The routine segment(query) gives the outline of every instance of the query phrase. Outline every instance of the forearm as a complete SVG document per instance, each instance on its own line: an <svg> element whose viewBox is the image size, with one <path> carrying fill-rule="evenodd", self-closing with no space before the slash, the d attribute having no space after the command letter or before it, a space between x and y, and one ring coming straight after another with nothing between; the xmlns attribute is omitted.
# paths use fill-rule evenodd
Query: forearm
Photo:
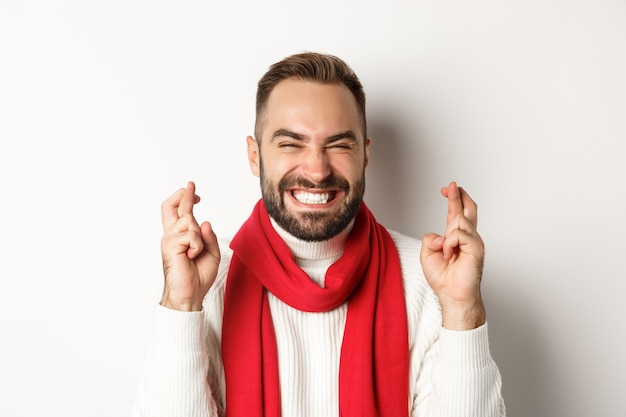
<svg viewBox="0 0 626 417"><path fill-rule="evenodd" d="M217 416L216 406L207 383L208 359L203 341L204 335L203 329L204 325L203 312L190 313L174 311L158 305L156 310L154 332L145 365L144 379L139 387L132 413L132 417L212 417Z"/></svg>

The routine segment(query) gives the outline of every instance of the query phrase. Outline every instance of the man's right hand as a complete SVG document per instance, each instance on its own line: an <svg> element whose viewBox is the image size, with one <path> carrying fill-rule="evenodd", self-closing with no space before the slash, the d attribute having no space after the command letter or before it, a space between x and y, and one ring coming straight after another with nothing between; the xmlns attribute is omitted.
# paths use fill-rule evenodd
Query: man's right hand
<svg viewBox="0 0 626 417"><path fill-rule="evenodd" d="M193 206L201 200L195 193L195 186L194 182L189 182L186 188L177 191L162 204L162 220L164 231L161 243L161 247L165 282L161 305L173 309L184 311L202 311L202 302L206 294L216 278L220 259L220 252L216 236L209 222L203 222L200 226L193 215Z"/></svg>

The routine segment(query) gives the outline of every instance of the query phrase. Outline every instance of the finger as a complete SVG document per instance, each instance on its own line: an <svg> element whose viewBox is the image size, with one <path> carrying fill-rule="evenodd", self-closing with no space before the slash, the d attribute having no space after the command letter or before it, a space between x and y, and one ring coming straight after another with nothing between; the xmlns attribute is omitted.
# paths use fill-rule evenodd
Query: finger
<svg viewBox="0 0 626 417"><path fill-rule="evenodd" d="M456 254L461 252L481 258L484 253L484 243L478 234L470 233L460 229L456 229L449 234L445 236L442 246L443 255L445 259L449 259Z"/></svg>
<svg viewBox="0 0 626 417"><path fill-rule="evenodd" d="M477 205L465 190L463 187L459 187L456 182L451 182L448 187L441 188L441 194L448 199L448 213L447 222L450 222L453 216L461 213L466 217L476 226L478 218L477 213Z"/></svg>
<svg viewBox="0 0 626 417"><path fill-rule="evenodd" d="M449 223L453 217L459 214L463 214L463 203L461 198L461 194L456 182L452 181L447 188L442 188L441 192L448 200L448 204L447 223Z"/></svg>
<svg viewBox="0 0 626 417"><path fill-rule="evenodd" d="M216 234L214 232L210 223L205 221L201 226L201 234L204 244L204 250L210 255L218 259L220 258L220 253L219 246Z"/></svg>
<svg viewBox="0 0 626 417"><path fill-rule="evenodd" d="M179 208L182 202L182 200L188 190L187 188L181 188L174 193L163 202L161 206L162 216L162 223L165 230L173 226L178 220L180 216L179 212ZM200 201L200 197L194 194L192 207Z"/></svg>
<svg viewBox="0 0 626 417"><path fill-rule="evenodd" d="M187 253L189 258L193 259L202 254L207 254L219 260L220 258L220 253L218 241L210 223L205 221L198 228L194 235L194 239L196 234L201 239L202 245L191 246Z"/></svg>
<svg viewBox="0 0 626 417"><path fill-rule="evenodd" d="M204 248L204 244L200 232L193 230L187 230L187 231L168 234L162 237L161 248L164 255L168 255L168 257L175 255L185 254L188 258L192 259L200 253Z"/></svg>
<svg viewBox="0 0 626 417"><path fill-rule="evenodd" d="M475 225L468 218L461 214L458 214L452 218L446 226L445 233L444 231L444 236L447 236L455 230L462 230L467 233L472 234L478 234Z"/></svg>
<svg viewBox="0 0 626 417"><path fill-rule="evenodd" d="M198 233L201 231L200 226L193 215L189 214L186 214L181 217L178 220L169 230L173 233L182 233L188 231L194 231Z"/></svg>
<svg viewBox="0 0 626 417"><path fill-rule="evenodd" d="M422 239L422 248L427 254L431 254L435 252L441 252L444 240L443 236L433 233L429 233L424 235Z"/></svg>
<svg viewBox="0 0 626 417"><path fill-rule="evenodd" d="M426 262L430 262L429 258L436 260L436 264L441 266L441 260L443 260L443 246L444 238L438 234L432 233L428 233L422 237L422 244L420 252L420 260L422 263Z"/></svg>
<svg viewBox="0 0 626 417"><path fill-rule="evenodd" d="M461 240L462 236L461 236L464 232L457 229L457 230L451 233L445 237L443 242L442 249L444 259L448 260L458 253L460 249Z"/></svg>
<svg viewBox="0 0 626 417"><path fill-rule="evenodd" d="M162 223L165 230L166 230L175 224L178 220L178 207L185 190L183 187L174 193L167 199L163 202L161 206L162 218Z"/></svg>
<svg viewBox="0 0 626 417"><path fill-rule="evenodd" d="M177 210L178 218L186 214L192 214L193 210L193 206L199 201L195 193L195 184L191 181L189 181L184 191Z"/></svg>
<svg viewBox="0 0 626 417"><path fill-rule="evenodd" d="M465 190L463 187L459 187L460 196L463 207L463 215L475 226L477 226L477 222L478 218L477 213L477 205Z"/></svg>
<svg viewBox="0 0 626 417"><path fill-rule="evenodd" d="M189 248L187 251L187 255L189 259L194 259L204 252L205 248L204 241L200 230L191 230L185 233L190 236L189 244Z"/></svg>

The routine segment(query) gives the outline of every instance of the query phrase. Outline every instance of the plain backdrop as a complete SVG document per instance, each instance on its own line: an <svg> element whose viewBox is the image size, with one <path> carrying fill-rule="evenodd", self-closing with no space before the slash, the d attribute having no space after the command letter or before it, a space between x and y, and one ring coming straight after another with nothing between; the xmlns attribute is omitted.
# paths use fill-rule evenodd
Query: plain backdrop
<svg viewBox="0 0 626 417"><path fill-rule="evenodd" d="M0 416L127 416L140 379L154 310L162 289L160 203L189 180L195 180L202 199L196 211L198 218L210 220L221 237L234 233L260 195L258 181L249 171L245 154L245 136L253 132L255 83L271 63L305 49L335 54L345 59L358 73L366 89L372 146L365 199L384 225L418 238L428 231L443 232L446 206L438 188L456 179L479 203L479 229L488 247L483 287L488 313L492 352L501 369L509 417L555 417L626 416L623 405L626 383L625 184L626 94L626 2L620 0L440 1L232 1L58 1L0 0Z"/></svg>

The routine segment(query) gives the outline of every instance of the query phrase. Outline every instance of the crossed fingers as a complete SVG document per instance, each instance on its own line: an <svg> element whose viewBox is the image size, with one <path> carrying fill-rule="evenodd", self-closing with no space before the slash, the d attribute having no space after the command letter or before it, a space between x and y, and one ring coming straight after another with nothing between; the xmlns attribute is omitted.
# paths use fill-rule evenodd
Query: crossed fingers
<svg viewBox="0 0 626 417"><path fill-rule="evenodd" d="M162 222L165 234L164 238L170 245L178 247L178 252L187 252L188 258L193 259L204 250L201 227L197 222L193 214L193 207L200 201L200 197L195 194L195 183L189 182L186 188L179 189L166 200L162 203Z"/></svg>
<svg viewBox="0 0 626 417"><path fill-rule="evenodd" d="M162 221L164 229L168 229L175 225L181 217L188 216L193 216L193 206L200 201L200 197L195 194L195 185L193 182L189 182L186 188L181 188L164 201L162 205Z"/></svg>
<svg viewBox="0 0 626 417"><path fill-rule="evenodd" d="M466 218L476 227L477 225L477 205L463 188L457 186L456 182L451 182L447 188L443 187L441 191L442 195L448 199L448 207L447 224L455 217L460 215Z"/></svg>
<svg viewBox="0 0 626 417"><path fill-rule="evenodd" d="M442 195L448 199L448 206L446 230L444 234L443 251L445 259L450 259L464 247L468 249L470 254L475 251L478 256L483 244L477 232L477 205L463 188L457 186L456 182L451 182L447 188L445 186L441 191ZM469 245L478 243L478 245Z"/></svg>

